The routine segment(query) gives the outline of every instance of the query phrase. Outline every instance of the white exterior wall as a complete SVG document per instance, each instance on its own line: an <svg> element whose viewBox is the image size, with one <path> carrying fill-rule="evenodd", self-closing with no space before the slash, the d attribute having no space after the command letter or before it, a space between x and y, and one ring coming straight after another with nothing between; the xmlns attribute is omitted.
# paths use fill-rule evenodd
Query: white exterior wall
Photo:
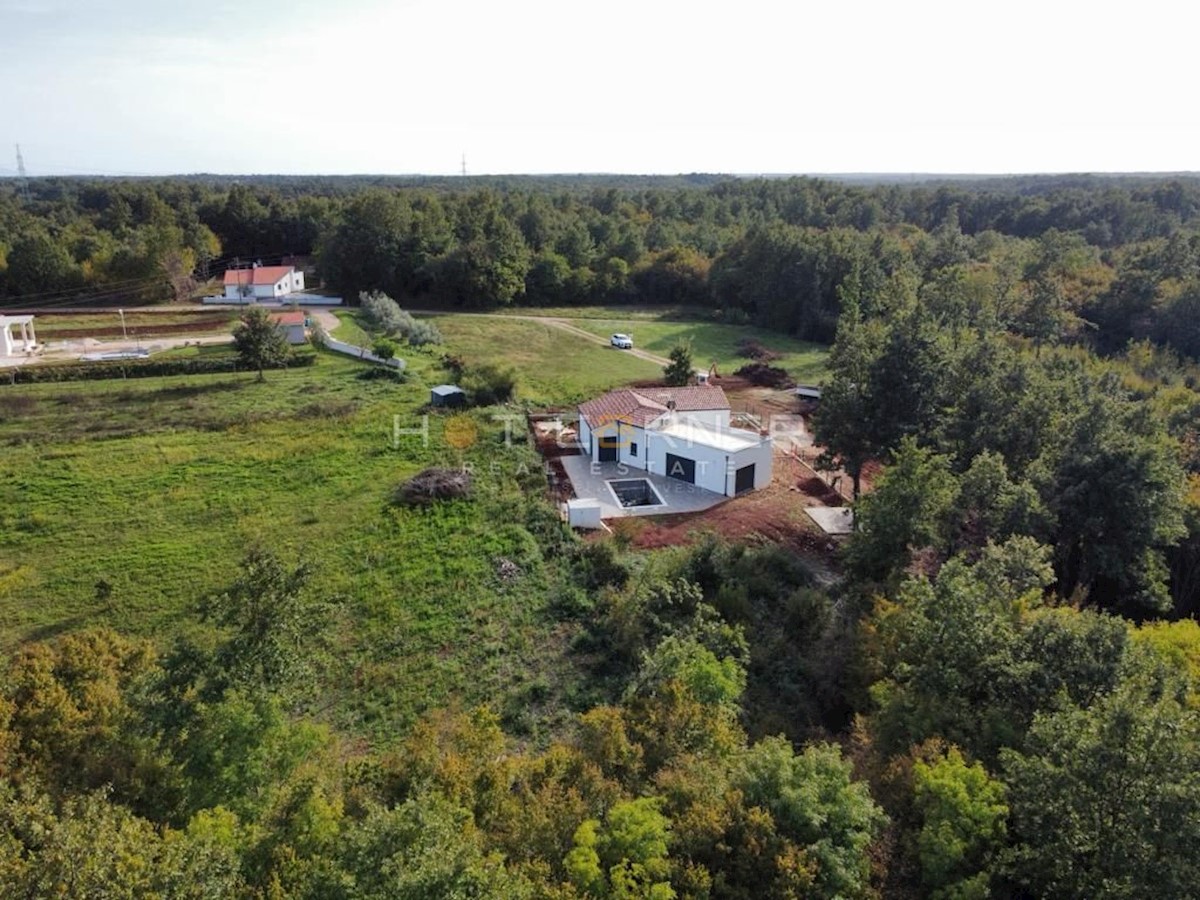
<svg viewBox="0 0 1200 900"><path fill-rule="evenodd" d="M647 435L648 446L645 462L653 474L668 475L666 457L668 453L695 461L695 485L726 496L735 495L735 474L737 469L752 464L756 465L754 489L761 489L770 484L772 473L772 449L769 440L764 440L755 446L734 452L727 451L656 432L650 431Z"/></svg>
<svg viewBox="0 0 1200 900"><path fill-rule="evenodd" d="M290 292L299 292L304 290L304 273L299 270L293 270L291 278L291 283Z"/></svg>
<svg viewBox="0 0 1200 900"><path fill-rule="evenodd" d="M578 420L577 431L577 439L582 449L582 452L588 455L592 455L591 438L591 429L584 417L580 415Z"/></svg>
<svg viewBox="0 0 1200 900"><path fill-rule="evenodd" d="M618 447L618 462L624 465L640 469L646 469L646 444L644 428L623 422L620 426L621 440ZM632 456L633 443L637 443L637 456Z"/></svg>
<svg viewBox="0 0 1200 900"><path fill-rule="evenodd" d="M680 411L674 414L677 421L686 422L692 422L711 429L722 430L730 428L731 411L727 410Z"/></svg>
<svg viewBox="0 0 1200 900"><path fill-rule="evenodd" d="M756 464L754 489L758 490L769 486L772 479L773 449L771 441L767 439L755 447L740 451L731 456L732 469L729 476L729 493L733 494L735 484L734 477L736 469L752 464Z"/></svg>
<svg viewBox="0 0 1200 900"><path fill-rule="evenodd" d="M307 343L307 337L305 325L301 324L299 325L290 325L284 326L286 330L288 342L294 345L298 345Z"/></svg>
<svg viewBox="0 0 1200 900"><path fill-rule="evenodd" d="M646 467L654 474L667 475L667 453L695 461L695 485L720 494L725 494L725 469L728 454L724 451L674 438L652 430L647 436Z"/></svg>

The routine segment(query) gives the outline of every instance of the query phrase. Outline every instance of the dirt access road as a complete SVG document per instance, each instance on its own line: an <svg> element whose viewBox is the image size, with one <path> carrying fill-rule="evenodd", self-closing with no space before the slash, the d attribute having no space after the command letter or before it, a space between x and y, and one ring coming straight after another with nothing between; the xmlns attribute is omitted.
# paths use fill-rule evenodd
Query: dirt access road
<svg viewBox="0 0 1200 900"><path fill-rule="evenodd" d="M72 362L85 355L147 349L152 355L166 350L195 345L218 345L232 343L232 333L220 332L203 334L159 335L137 339L102 340L91 338L72 338L60 340L49 340L40 346L44 347L31 356L0 357L0 367L5 367ZM333 313L325 309L306 308L306 312L329 333L340 323ZM222 310L238 308L219 305L179 306L157 310L166 313L178 310ZM79 313L93 314L108 311L95 308L80 308ZM270 304L261 304L268 308L277 308Z"/></svg>
<svg viewBox="0 0 1200 900"><path fill-rule="evenodd" d="M92 339L82 339L49 342L45 350L34 357L13 357L0 361L0 365L21 365L69 361L85 353L113 352L143 348L150 349L152 353L187 345L228 343L233 339L230 333L196 336L157 336L151 340L131 341L127 340L103 341ZM410 310L415 315L466 315L500 319L516 319L540 323L553 327L573 336L603 346L610 346L608 341L583 329L560 317L463 312L448 313L436 310ZM304 310L330 334L340 322L330 309L309 307ZM636 348L622 352L662 366L669 365L669 359ZM185 309L223 310L236 307L214 304L210 305L178 306L174 310ZM81 308L80 312L91 314L106 311L96 308ZM261 304L272 309L274 304Z"/></svg>

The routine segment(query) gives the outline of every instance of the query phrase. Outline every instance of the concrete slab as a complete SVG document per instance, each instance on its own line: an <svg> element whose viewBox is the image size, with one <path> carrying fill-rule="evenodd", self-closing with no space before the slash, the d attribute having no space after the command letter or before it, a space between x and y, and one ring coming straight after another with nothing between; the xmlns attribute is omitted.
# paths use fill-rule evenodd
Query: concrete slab
<svg viewBox="0 0 1200 900"><path fill-rule="evenodd" d="M672 478L613 462L598 463L585 454L558 458L570 480L577 497L595 500L601 504L603 517L646 516L695 512L706 510L728 499L724 496ZM619 507L608 481L644 479L651 483L663 504L645 507Z"/></svg>
<svg viewBox="0 0 1200 900"><path fill-rule="evenodd" d="M804 510L809 516L826 534L835 535L847 535L853 533L853 511L848 507L809 507Z"/></svg>

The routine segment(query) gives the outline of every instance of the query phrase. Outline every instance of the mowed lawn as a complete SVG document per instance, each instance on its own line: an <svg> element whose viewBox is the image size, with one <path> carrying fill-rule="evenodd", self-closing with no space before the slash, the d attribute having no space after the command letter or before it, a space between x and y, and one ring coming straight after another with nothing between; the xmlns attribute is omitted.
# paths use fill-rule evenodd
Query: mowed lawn
<svg viewBox="0 0 1200 900"><path fill-rule="evenodd" d="M631 334L635 347L666 357L677 343L690 339L696 368L706 368L716 361L720 375L728 375L751 361L737 353L739 343L744 340L755 340L768 349L780 353L781 357L769 364L785 369L796 380L803 383L820 383L825 376L828 347L799 340L765 329L711 322L618 317L598 318L572 318L571 324L605 339L617 332Z"/></svg>
<svg viewBox="0 0 1200 900"><path fill-rule="evenodd" d="M568 638L546 609L558 568L547 565L532 533L555 519L541 492L545 482L535 455L524 441L506 446L501 425L485 410L469 414L475 439L455 448L443 440L444 416L421 417L429 386L445 377L429 359L413 359L410 380L362 379L363 364L324 353L313 368L271 372L263 385L248 376L195 376L0 388L0 654L11 653L19 643L86 626L107 625L166 644L177 634L199 632L194 605L205 593L229 585L247 548L257 545L313 566L313 594L334 602L310 693L312 706L367 739L386 740L402 731L422 710L450 703L488 703L531 732L544 727L539 709L563 715L559 697L574 684L562 643ZM431 464L471 465L477 473L474 499L426 510L397 507L388 502L395 487L414 472ZM520 567L517 578L501 579L498 566L506 558ZM396 422L406 433L392 446Z"/></svg>
<svg viewBox="0 0 1200 900"><path fill-rule="evenodd" d="M490 363L514 368L518 375L518 398L537 405L558 405L574 403L632 381L651 379L662 375L661 366L572 334L547 323L494 316L447 314L424 317L436 324L445 339L442 351L458 356L468 363Z"/></svg>

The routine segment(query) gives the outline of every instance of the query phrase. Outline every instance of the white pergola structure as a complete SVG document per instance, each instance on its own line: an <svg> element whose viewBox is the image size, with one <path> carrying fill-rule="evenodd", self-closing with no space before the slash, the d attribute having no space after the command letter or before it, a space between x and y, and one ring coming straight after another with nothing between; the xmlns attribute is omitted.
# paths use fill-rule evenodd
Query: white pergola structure
<svg viewBox="0 0 1200 900"><path fill-rule="evenodd" d="M12 316L0 315L0 356L12 356L19 352L28 353L34 350L36 343L36 336L33 323L34 315ZM19 330L19 337L14 336L13 331L14 327Z"/></svg>

